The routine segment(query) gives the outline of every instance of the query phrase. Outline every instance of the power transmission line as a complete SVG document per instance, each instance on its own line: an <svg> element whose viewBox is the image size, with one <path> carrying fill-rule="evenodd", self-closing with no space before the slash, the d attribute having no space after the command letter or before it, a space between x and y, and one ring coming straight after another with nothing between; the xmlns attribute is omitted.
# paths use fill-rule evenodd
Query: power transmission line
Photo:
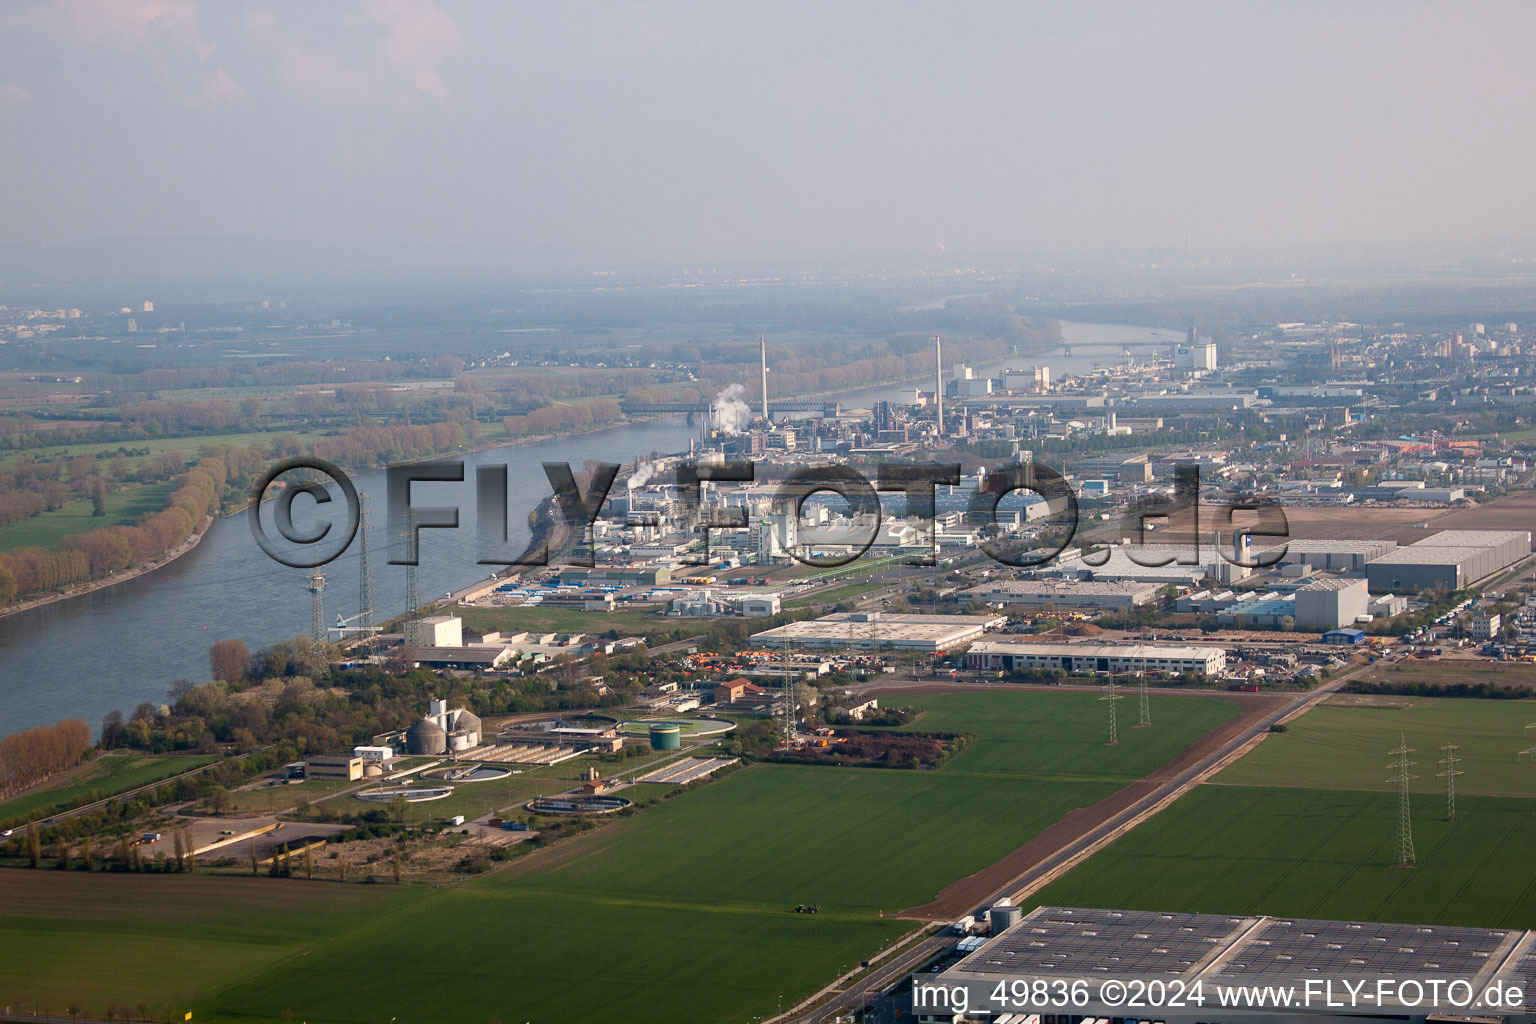
<svg viewBox="0 0 1536 1024"><path fill-rule="evenodd" d="M1456 745L1448 743L1440 749L1443 755L1440 763L1444 769L1436 775L1445 778L1447 806L1446 815L1446 821L1454 821L1456 816L1455 805L1455 776L1465 773L1455 768L1460 759L1456 757L1455 752L1460 748Z"/></svg>
<svg viewBox="0 0 1536 1024"><path fill-rule="evenodd" d="M360 496L360 520L359 524L360 544L359 607L357 633L363 637L365 649L372 647L374 626L374 597L371 570L371 555L369 541L369 517L366 503L368 495L364 491Z"/></svg>
<svg viewBox="0 0 1536 1024"><path fill-rule="evenodd" d="M1415 762L1408 760L1413 748L1407 748L1405 734L1400 734L1400 745L1391 752L1395 759L1392 765L1395 774L1387 781L1398 784L1398 861L1396 866L1413 867L1417 865L1411 830L1410 793L1410 782L1418 776L1410 774L1410 769Z"/></svg>
<svg viewBox="0 0 1536 1024"><path fill-rule="evenodd" d="M1108 694L1098 699L1108 703L1109 712L1108 733L1108 739L1106 745L1117 745L1118 739L1116 702L1123 697L1115 693L1115 681L1111 675L1108 684Z"/></svg>
<svg viewBox="0 0 1536 1024"><path fill-rule="evenodd" d="M1144 649L1139 644L1136 651L1141 657L1141 669L1139 675L1139 714L1136 728L1147 727L1151 725L1150 707Z"/></svg>
<svg viewBox="0 0 1536 1024"><path fill-rule="evenodd" d="M326 639L326 629L322 595L325 585L325 576L319 572L311 574L308 578L307 588L312 596L312 610L311 635L316 643L323 643Z"/></svg>

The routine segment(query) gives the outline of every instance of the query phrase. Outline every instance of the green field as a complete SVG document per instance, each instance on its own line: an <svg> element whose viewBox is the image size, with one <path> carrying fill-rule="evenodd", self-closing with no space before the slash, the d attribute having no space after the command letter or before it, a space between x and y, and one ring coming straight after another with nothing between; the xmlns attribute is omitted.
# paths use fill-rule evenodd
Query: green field
<svg viewBox="0 0 1536 1024"><path fill-rule="evenodd" d="M267 432L245 432L125 441L53 445L0 454L0 466L7 465L23 454L41 461L85 455L94 457L97 453L116 453L120 447L136 452L148 449L150 457L168 451L179 450L187 453L190 461L203 447L224 445L241 446L272 441L282 435L292 433L306 443L322 434L295 431L271 431ZM131 461L137 463L141 456L130 456Z"/></svg>
<svg viewBox="0 0 1536 1024"><path fill-rule="evenodd" d="M235 986L214 993L193 1020L274 1021L288 1008L307 1022L446 1021L623 1021L638 1024L674 1024L679 1021L744 1022L773 1011L780 994L810 992L847 966L913 928L910 922L746 910L706 910L639 899L581 901L527 894L508 886L479 882L417 899L399 913L379 916L370 926L307 947L303 956L292 958Z"/></svg>
<svg viewBox="0 0 1536 1024"><path fill-rule="evenodd" d="M0 804L0 820L26 816L40 816L93 790L99 790L103 793L114 793L178 774L217 760L216 756L203 756L114 754L100 757L89 764L64 775L45 788L30 790Z"/></svg>
<svg viewBox="0 0 1536 1024"><path fill-rule="evenodd" d="M884 588L887 584L878 582L844 584L806 597L797 598L785 602L785 607L800 607L833 604L846 600L854 600L870 592Z"/></svg>
<svg viewBox="0 0 1536 1024"><path fill-rule="evenodd" d="M78 1000L99 1017L109 999L126 1008L145 1001L162 1021L168 1000L175 1002L177 1021L186 1009L200 1010L207 993L290 957L301 956L312 943L334 934L361 935L375 917L418 900L418 890L379 886L304 885L261 879L176 875L119 875L10 870L0 872L0 898L4 923L0 930L0 999L14 1009L48 1009L62 1015L69 1001Z"/></svg>
<svg viewBox="0 0 1536 1024"><path fill-rule="evenodd" d="M1152 695L1149 706L1153 727L1145 729L1130 728L1135 720L1134 695L1118 703L1119 744L1106 747L1108 706L1093 693L996 690L882 699L882 705L914 705L924 712L905 728L916 731L970 733L978 739L944 768L944 774L1012 779L1021 781L1090 780L1124 782L1143 777L1177 756L1200 737L1235 717L1241 708L1234 700L1217 698Z"/></svg>
<svg viewBox="0 0 1536 1024"><path fill-rule="evenodd" d="M1164 762L1236 712L1234 701L1160 696L1153 704L1154 729L1128 731L1117 748L1103 746L1106 707L1091 694L999 690L908 698L927 709L910 728L969 731L978 740L941 772L758 764L449 890L250 880L271 893L387 890L364 916L350 904L294 916L280 942L259 919L246 935L237 910L213 919L196 916L166 949L171 971L147 966L133 938L148 927L110 905L104 926L0 906L0 998L17 991L67 992L67 969L58 966L41 981L14 973L36 958L7 959L16 934L64 962L105 961L97 973L118 980L138 970L161 1004L178 990L174 965L206 948L212 981L198 992L195 1020L272 1020L288 1009L307 1022L403 1019L514 1020L746 1021L793 1001L914 927L884 915L929 901L946 885L991 865L1072 809L1093 803ZM820 903L823 912L810 917L789 912L798 903ZM492 798L505 782L462 785ZM447 801L422 806L436 816Z"/></svg>
<svg viewBox="0 0 1536 1024"><path fill-rule="evenodd" d="M106 500L106 515L98 517L93 514L95 504L89 499L70 502L56 510L0 527L0 550L28 547L56 548L63 537L105 527L137 524L143 517L161 510L175 485L170 482L136 487L109 493Z"/></svg>
<svg viewBox="0 0 1536 1024"><path fill-rule="evenodd" d="M1240 914L1261 914L1369 921L1521 928L1536 927L1536 874L1532 874L1530 852L1536 842L1536 805L1526 800L1475 796L1459 798L1457 821L1444 822L1444 802L1425 796L1414 803L1413 828L1418 868L1396 869L1396 798L1388 793L1204 785L1030 899L1034 904Z"/></svg>
<svg viewBox="0 0 1536 1024"><path fill-rule="evenodd" d="M1536 797L1536 762L1519 760L1517 752L1536 746L1536 728L1528 738L1521 730L1529 723L1536 723L1536 701L1468 700L1402 697L1388 699L1399 707L1352 707L1323 705L1293 722L1287 732L1268 736L1255 750L1216 778L1222 784L1363 790L1387 790L1389 754L1405 735L1416 764L1414 790L1428 794L1443 792L1444 779L1436 778L1442 745L1458 744L1459 768L1466 773L1456 779L1457 792Z"/></svg>

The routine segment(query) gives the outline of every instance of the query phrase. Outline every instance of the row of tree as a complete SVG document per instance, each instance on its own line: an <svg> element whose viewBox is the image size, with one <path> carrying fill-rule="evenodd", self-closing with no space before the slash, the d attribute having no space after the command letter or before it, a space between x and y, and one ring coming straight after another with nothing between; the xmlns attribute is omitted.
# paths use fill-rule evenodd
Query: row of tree
<svg viewBox="0 0 1536 1024"><path fill-rule="evenodd" d="M516 415L505 418L503 422L510 437L549 434L604 425L620 420L622 414L619 404L611 399L599 399L592 402L551 405L538 408L524 415Z"/></svg>
<svg viewBox="0 0 1536 1024"><path fill-rule="evenodd" d="M180 478L178 487L168 496L166 506L136 525L119 525L67 536L56 551L33 547L0 552L0 605L51 592L155 559L188 539L204 518L219 509L227 471L221 459L205 458Z"/></svg>
<svg viewBox="0 0 1536 1024"><path fill-rule="evenodd" d="M49 726L44 726L9 735L0 740L0 796L6 796L38 783L52 775L79 764L92 747L89 725L78 719L71 719Z"/></svg>

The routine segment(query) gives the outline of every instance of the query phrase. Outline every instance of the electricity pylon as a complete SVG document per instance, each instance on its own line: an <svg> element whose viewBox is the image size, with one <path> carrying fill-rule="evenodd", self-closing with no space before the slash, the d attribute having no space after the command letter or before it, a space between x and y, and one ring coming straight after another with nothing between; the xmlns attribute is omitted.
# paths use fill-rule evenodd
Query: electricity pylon
<svg viewBox="0 0 1536 1024"><path fill-rule="evenodd" d="M1398 784L1398 823L1397 827L1399 854L1397 866L1412 867L1417 865L1411 830L1410 782L1418 777L1409 773L1414 762L1408 760L1413 748L1407 748L1405 734L1400 734L1400 745L1391 752L1395 760L1392 765L1395 774L1387 781Z"/></svg>
<svg viewBox="0 0 1536 1024"><path fill-rule="evenodd" d="M1112 675L1108 683L1108 694L1098 699L1108 702L1109 712L1109 727L1107 745L1116 745L1118 740L1116 702L1123 697L1115 693L1115 684Z"/></svg>
<svg viewBox="0 0 1536 1024"><path fill-rule="evenodd" d="M312 596L312 612L311 635L316 643L323 643L326 639L326 628L324 614L322 594L325 586L325 576L319 572L311 574L308 578L307 588Z"/></svg>
<svg viewBox="0 0 1536 1024"><path fill-rule="evenodd" d="M1446 820L1451 821L1455 820L1455 776L1465 773L1455 767L1459 760L1454 753L1460 748L1456 745L1448 743L1440 749L1443 755L1440 763L1444 766L1442 771L1437 773L1437 777L1444 777L1446 781L1446 797L1447 801Z"/></svg>
<svg viewBox="0 0 1536 1024"><path fill-rule="evenodd" d="M374 645L374 600L371 570L371 558L369 542L368 511L366 505L367 495L365 491L360 496L360 521L359 525L360 545L359 606L357 626L357 634L362 636L365 649L370 648Z"/></svg>
<svg viewBox="0 0 1536 1024"><path fill-rule="evenodd" d="M1139 676L1139 713L1136 728L1147 727L1151 725L1150 707L1148 689L1147 674L1145 668L1145 661L1143 656L1141 669Z"/></svg>

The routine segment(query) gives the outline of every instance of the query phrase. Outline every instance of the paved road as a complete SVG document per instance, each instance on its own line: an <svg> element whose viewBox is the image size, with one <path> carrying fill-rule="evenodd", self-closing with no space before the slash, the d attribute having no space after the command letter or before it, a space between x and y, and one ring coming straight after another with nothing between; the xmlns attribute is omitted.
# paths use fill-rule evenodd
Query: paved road
<svg viewBox="0 0 1536 1024"><path fill-rule="evenodd" d="M194 776L221 762L214 761L185 772L106 797L88 804L55 814L37 821L39 827L47 827L66 820L82 816L113 802L124 803L130 802L140 793L153 790L168 784L173 784L178 780Z"/></svg>
<svg viewBox="0 0 1536 1024"><path fill-rule="evenodd" d="M1148 819L1164 805L1191 789L1237 751L1281 721L1306 711L1373 666L1366 664L1345 673L1308 692L1300 694L1270 714L1263 717L1202 760L1161 785L1102 824L1082 834L994 893L987 905L1007 896L1017 904L1098 844ZM955 941L953 936L940 933L915 944L881 968L816 1008L798 1015L793 1011L778 1020L783 1024L812 1024L850 1014L924 964L946 951Z"/></svg>

